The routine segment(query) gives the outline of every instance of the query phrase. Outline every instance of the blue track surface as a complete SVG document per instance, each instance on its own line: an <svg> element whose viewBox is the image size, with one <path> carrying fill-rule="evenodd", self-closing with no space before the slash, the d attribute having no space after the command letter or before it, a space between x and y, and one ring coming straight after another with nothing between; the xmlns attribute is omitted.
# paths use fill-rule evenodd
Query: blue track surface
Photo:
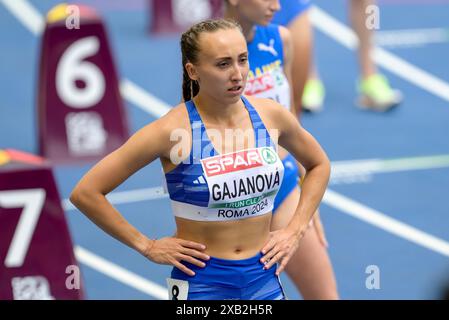
<svg viewBox="0 0 449 320"><path fill-rule="evenodd" d="M443 155L449 155L449 102L384 69L391 83L404 93L405 101L397 110L383 114L363 111L353 106L356 95L355 84L358 74L356 54L321 32L315 32L315 55L327 93L325 110L317 115L304 115L302 123L320 142L332 161L364 159L388 159ZM345 299L431 299L440 297L440 288L448 281L449 253L443 254L417 244L349 215L329 204L323 204L320 210L330 246L329 250L335 270L341 297ZM144 0L133 0L131 9L121 10L118 5L106 8L103 1L81 1L95 5L105 20L120 75L130 80L170 105L177 104L180 99L181 69L178 34L165 37L148 35L148 11ZM440 168L376 173L366 182L331 184L333 191L438 238L449 246L449 164ZM24 27L4 6L0 4L1 95L0 104L0 148L12 148L37 153L37 138L35 118L35 95L40 38ZM68 210L67 215L75 244L164 287L171 268L150 263L136 253L106 235L77 211ZM383 0L381 8L381 30L443 28L448 29L449 4L390 4ZM129 221L147 234L156 237L172 234L175 228L167 198L115 205ZM385 49L449 84L449 41L415 47ZM83 264L82 268L88 299L152 299L155 298L109 277ZM118 191L161 186L162 176L159 162L155 162L128 180ZM55 174L62 198L67 198L74 185L91 165L55 167ZM317 6L343 23L347 23L347 3L341 0L329 1L314 1ZM154 116L127 102L130 126L133 132L155 119ZM380 290L368 290L365 285L366 269L370 265L377 265L380 270ZM44 15L57 1L35 1L30 2ZM300 297L286 276L281 275L288 295L292 300Z"/></svg>

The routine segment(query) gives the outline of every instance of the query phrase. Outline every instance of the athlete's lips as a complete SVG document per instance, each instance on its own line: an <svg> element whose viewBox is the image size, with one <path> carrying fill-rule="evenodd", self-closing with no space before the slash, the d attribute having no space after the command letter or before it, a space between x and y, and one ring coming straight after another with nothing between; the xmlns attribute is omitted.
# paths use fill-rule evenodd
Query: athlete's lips
<svg viewBox="0 0 449 320"><path fill-rule="evenodd" d="M237 85L235 86L234 86L228 89L228 91L234 93L238 93L243 90L243 86L241 85Z"/></svg>

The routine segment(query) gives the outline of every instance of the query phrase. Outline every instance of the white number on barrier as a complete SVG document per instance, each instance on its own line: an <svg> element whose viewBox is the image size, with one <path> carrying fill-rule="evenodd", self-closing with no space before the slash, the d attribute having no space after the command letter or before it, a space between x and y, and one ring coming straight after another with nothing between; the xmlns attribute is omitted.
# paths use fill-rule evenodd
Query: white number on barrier
<svg viewBox="0 0 449 320"><path fill-rule="evenodd" d="M206 20L212 16L212 9L209 0L196 0L194 6L191 0L174 0L172 2L173 14L174 22L180 26L188 26L193 24L202 20Z"/></svg>
<svg viewBox="0 0 449 320"><path fill-rule="evenodd" d="M0 206L7 208L11 208L24 207L17 226L7 254L4 265L9 268L22 266L27 252L44 204L46 193L44 189L29 189L23 190L0 191Z"/></svg>
<svg viewBox="0 0 449 320"><path fill-rule="evenodd" d="M58 95L64 103L70 107L81 109L89 108L97 104L103 98L105 91L105 80L102 71L94 64L88 61L83 61L88 57L95 55L98 51L100 46L99 39L93 35L79 40L70 45L63 54L60 59L57 67L56 76L56 88ZM82 88L77 87L75 80L82 80L85 86Z"/></svg>

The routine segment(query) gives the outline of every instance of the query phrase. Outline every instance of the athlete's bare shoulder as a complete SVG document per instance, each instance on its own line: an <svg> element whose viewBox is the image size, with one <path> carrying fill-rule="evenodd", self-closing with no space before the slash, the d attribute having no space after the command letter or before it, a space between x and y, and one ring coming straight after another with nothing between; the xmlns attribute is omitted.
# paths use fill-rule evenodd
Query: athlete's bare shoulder
<svg viewBox="0 0 449 320"><path fill-rule="evenodd" d="M267 128L279 128L279 125L282 120L283 113L289 111L277 102L271 99L263 98L259 98L251 96L245 96L251 104L256 110L259 115Z"/></svg>
<svg viewBox="0 0 449 320"><path fill-rule="evenodd" d="M190 132L189 117L184 103L180 103L172 108L164 115L160 118L153 121L142 128L134 134L131 140L136 142L134 144L141 148L150 154L156 154L161 157L168 157L171 149L177 142L177 140L172 138L174 133L179 135L181 129L183 133Z"/></svg>
<svg viewBox="0 0 449 320"><path fill-rule="evenodd" d="M292 36L290 30L283 26L279 25L278 27L279 29L279 33L282 40L284 46L288 46L291 45L292 40Z"/></svg>
<svg viewBox="0 0 449 320"><path fill-rule="evenodd" d="M187 110L184 101L172 108L163 116L159 119L164 127L170 131L177 129L189 129L189 118Z"/></svg>

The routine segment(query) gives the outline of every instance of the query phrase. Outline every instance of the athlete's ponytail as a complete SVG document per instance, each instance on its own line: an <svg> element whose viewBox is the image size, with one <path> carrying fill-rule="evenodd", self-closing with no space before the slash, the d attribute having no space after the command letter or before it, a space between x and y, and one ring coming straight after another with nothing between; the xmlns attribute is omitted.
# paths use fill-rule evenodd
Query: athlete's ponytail
<svg viewBox="0 0 449 320"><path fill-rule="evenodd" d="M219 19L215 20L208 20L195 24L188 30L182 34L180 42L182 55L183 77L182 92L184 101L190 100L198 94L200 88L198 82L191 79L189 76L185 66L189 62L193 64L198 63L199 44L198 40L201 33L206 32L214 32L218 30L223 30L236 28L241 31L240 25L234 21L225 19Z"/></svg>

